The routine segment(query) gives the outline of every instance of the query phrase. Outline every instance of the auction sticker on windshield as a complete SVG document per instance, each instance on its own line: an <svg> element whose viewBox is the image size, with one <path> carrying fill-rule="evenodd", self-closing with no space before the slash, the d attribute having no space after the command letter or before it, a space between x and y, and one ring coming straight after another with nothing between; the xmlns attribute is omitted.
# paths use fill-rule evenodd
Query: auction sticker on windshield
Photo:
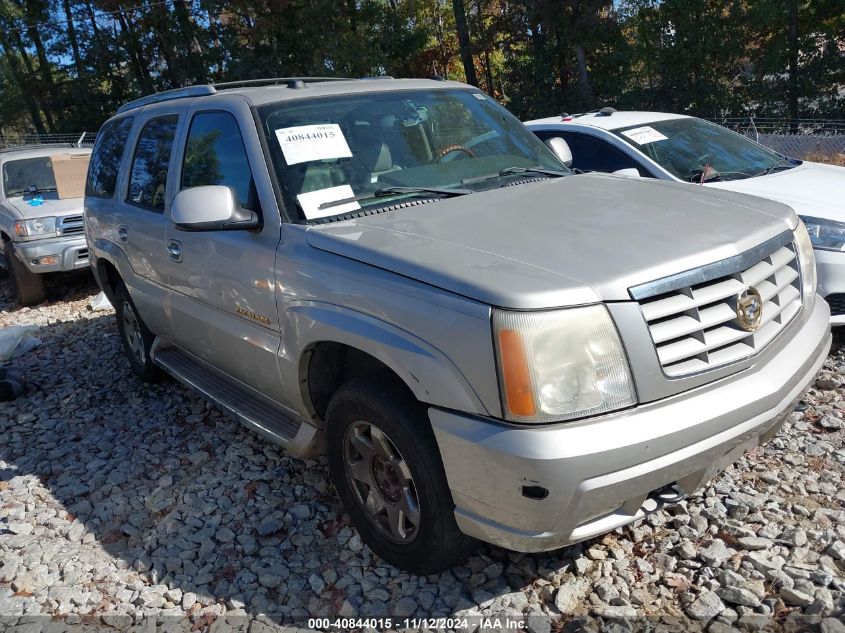
<svg viewBox="0 0 845 633"><path fill-rule="evenodd" d="M277 129L275 132L287 164L292 165L311 161L342 158L350 158L352 154L343 133L338 124L316 124Z"/></svg>
<svg viewBox="0 0 845 633"><path fill-rule="evenodd" d="M361 207L357 201L334 206L324 209L319 208L324 203L343 200L354 197L354 192L348 184L299 194L297 200L305 215L306 219L315 219L359 210Z"/></svg>
<svg viewBox="0 0 845 633"><path fill-rule="evenodd" d="M644 126L621 132L621 134L638 144L643 145L658 141L667 140L667 137L650 126Z"/></svg>

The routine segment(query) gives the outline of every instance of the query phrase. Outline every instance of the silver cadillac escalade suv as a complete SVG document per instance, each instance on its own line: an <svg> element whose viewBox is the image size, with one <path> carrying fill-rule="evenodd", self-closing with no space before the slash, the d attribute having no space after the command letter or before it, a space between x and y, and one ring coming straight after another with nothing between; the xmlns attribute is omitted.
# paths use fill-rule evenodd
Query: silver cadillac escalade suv
<svg viewBox="0 0 845 633"><path fill-rule="evenodd" d="M299 455L326 454L335 488L366 543L382 558L416 573L435 572L458 562L479 539L520 551L545 551L593 537L683 498L748 449L772 437L821 366L830 345L828 305L816 297L813 252L806 231L790 207L738 194L604 175L571 176L557 156L492 99L470 85L430 80L323 80L300 78L190 87L127 103L100 131L92 159L85 202L86 235L97 280L116 308L118 328L131 368L141 379L156 380L164 371L201 392L257 431Z"/></svg>
<svg viewBox="0 0 845 633"><path fill-rule="evenodd" d="M2 261L14 285L16 301L22 305L32 305L43 302L46 298L44 278L47 273L88 269L89 264L87 244L83 232L81 191L75 195L80 197L60 198L51 157L86 158L92 148L63 145L44 145L28 147L16 147L0 150L0 237L3 243Z"/></svg>

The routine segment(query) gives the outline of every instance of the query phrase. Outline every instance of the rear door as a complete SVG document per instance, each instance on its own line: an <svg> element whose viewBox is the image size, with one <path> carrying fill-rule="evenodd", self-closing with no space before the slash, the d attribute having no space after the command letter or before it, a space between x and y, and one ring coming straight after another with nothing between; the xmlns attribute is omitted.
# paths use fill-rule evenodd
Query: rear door
<svg viewBox="0 0 845 633"><path fill-rule="evenodd" d="M179 120L178 110L170 112L159 109L151 113L144 112L136 117L136 129L122 195L116 205L115 223L117 243L124 253L132 274L124 277L133 300L146 324L154 333L166 335L171 331L168 317L167 260L165 244L168 179Z"/></svg>
<svg viewBox="0 0 845 633"><path fill-rule="evenodd" d="M280 238L280 220L273 198L262 199L256 184L256 174L263 172L263 181L269 182L251 111L238 97L216 99L214 109L200 109L191 113L180 141L178 164L175 168L174 195L180 190L205 185L222 185L230 187L243 208L259 213L263 224L258 230L191 232L180 230L171 222L167 221L166 238L169 252L168 269L176 341L179 345L248 386L278 399L280 381L276 359L280 339L275 297L275 251Z"/></svg>

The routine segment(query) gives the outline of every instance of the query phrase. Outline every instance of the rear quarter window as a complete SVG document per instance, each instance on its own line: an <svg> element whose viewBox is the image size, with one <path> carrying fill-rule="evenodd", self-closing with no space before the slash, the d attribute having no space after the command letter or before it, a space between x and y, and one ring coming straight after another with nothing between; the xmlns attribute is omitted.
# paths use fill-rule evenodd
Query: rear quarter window
<svg viewBox="0 0 845 633"><path fill-rule="evenodd" d="M99 134L92 154L86 185L85 195L100 198L110 198L114 196L119 172L129 132L133 122L133 117L127 117L111 121L105 124Z"/></svg>

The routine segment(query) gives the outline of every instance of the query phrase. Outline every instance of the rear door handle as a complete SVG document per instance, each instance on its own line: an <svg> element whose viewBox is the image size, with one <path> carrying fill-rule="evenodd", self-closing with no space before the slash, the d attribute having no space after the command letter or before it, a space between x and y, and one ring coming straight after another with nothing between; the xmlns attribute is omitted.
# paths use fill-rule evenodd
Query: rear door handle
<svg viewBox="0 0 845 633"><path fill-rule="evenodd" d="M118 226L118 239L123 243L128 243L128 229L125 225Z"/></svg>
<svg viewBox="0 0 845 633"><path fill-rule="evenodd" d="M182 244L178 241L174 240L170 240L167 246L167 250L169 258L173 261L178 262L182 262Z"/></svg>

